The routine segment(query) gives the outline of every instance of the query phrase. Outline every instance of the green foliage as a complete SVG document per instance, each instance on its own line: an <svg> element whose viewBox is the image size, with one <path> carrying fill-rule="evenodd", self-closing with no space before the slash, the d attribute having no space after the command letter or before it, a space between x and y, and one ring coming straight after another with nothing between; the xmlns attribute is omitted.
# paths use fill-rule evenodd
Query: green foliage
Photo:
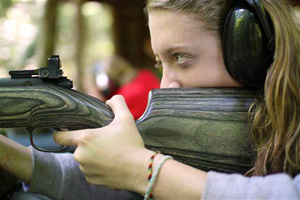
<svg viewBox="0 0 300 200"><path fill-rule="evenodd" d="M44 67L39 65L39 54L44 47L40 39L40 33L44 23L43 19L45 14L46 4L47 0L0 0L0 28L2 31L0 34L0 78L8 76L8 71L14 69ZM113 20L112 17L112 11L109 5L96 2L87 2L83 4L82 10L84 26L84 35L82 39L85 43L82 48L83 54L83 68L89 68L93 66L95 62L107 56L111 55L114 51L114 47L112 31ZM54 37L55 45L54 54L59 54L62 60L65 74L73 80L76 73L76 61L74 58L76 54L76 43L77 25L76 16L77 12L75 1L59 1L59 5L57 8L56 34Z"/></svg>
<svg viewBox="0 0 300 200"><path fill-rule="evenodd" d="M25 67L33 62L35 58L29 60L35 53L33 52L34 48L31 44L35 43L36 36L39 28L38 25L41 17L43 13L43 7L46 0L0 0L0 27L1 31L0 38L0 77L8 77L8 71L14 69L20 69Z"/></svg>
<svg viewBox="0 0 300 200"><path fill-rule="evenodd" d="M0 135L2 135L6 136L6 132L5 129L0 129Z"/></svg>
<svg viewBox="0 0 300 200"><path fill-rule="evenodd" d="M4 0L0 1L0 17L4 17L6 14L6 10L11 7L13 6L15 1L11 0Z"/></svg>

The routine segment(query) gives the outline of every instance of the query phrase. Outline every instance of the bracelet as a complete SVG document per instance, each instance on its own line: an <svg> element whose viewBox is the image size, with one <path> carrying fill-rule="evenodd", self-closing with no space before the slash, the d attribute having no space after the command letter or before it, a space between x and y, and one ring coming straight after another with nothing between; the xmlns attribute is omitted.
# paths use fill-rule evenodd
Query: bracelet
<svg viewBox="0 0 300 200"><path fill-rule="evenodd" d="M157 167L156 167L154 172L148 184L148 185L145 196L144 195L144 200L148 200L149 199L151 200L153 198L152 193L152 189L157 177L160 170L165 161L169 159L174 159L170 156L165 156L162 158L161 159L157 165Z"/></svg>
<svg viewBox="0 0 300 200"><path fill-rule="evenodd" d="M149 182L152 176L152 169L154 157L160 152L156 151L151 157L149 162L148 169L148 182Z"/></svg>

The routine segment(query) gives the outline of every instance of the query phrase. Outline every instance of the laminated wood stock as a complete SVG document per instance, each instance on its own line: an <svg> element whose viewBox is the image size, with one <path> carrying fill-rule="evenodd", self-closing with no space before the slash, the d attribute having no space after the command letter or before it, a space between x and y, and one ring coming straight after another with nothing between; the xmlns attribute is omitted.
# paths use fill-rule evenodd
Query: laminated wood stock
<svg viewBox="0 0 300 200"><path fill-rule="evenodd" d="M135 122L143 138L147 148L160 151L165 154L171 155L177 160L200 169L243 173L251 167L254 154L251 143L248 124L248 111L250 103L256 96L255 92L243 89L219 88L205 88L201 89L158 89L150 92L148 106L143 116ZM81 129L102 127L110 123L114 116L110 108L104 103L92 97L82 93L50 84L36 86L0 87L0 128L26 127L31 128L49 128L75 130Z"/></svg>

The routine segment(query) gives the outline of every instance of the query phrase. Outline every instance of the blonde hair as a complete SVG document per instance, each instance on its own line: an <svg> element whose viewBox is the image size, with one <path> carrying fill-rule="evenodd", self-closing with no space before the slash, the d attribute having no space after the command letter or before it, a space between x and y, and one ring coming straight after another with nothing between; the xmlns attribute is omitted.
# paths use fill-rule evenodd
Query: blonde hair
<svg viewBox="0 0 300 200"><path fill-rule="evenodd" d="M153 9L161 9L170 10L176 12L182 11L188 13L193 13L203 22L205 29L218 32L221 36L226 16L233 4L234 0L196 0L173 0L175 1L169 0L148 0L145 10L146 16Z"/></svg>
<svg viewBox="0 0 300 200"><path fill-rule="evenodd" d="M249 114L252 126L252 133L257 155L253 169L248 173L252 175L264 175L277 172L287 172L293 177L299 172L300 168L300 92L299 88L300 84L300 34L295 22L292 9L287 0L262 0L263 6L270 16L274 25L276 49L275 50L274 61L270 67L265 81L264 94L261 99L258 99L249 110ZM199 17L210 30L218 32L221 39L223 30L223 26L226 16L235 1L233 0L148 0L146 10L147 14L155 9L164 9L189 13L193 13Z"/></svg>
<svg viewBox="0 0 300 200"><path fill-rule="evenodd" d="M276 49L274 57L274 61L269 70L266 78L264 90L264 98L254 106L252 111L253 127L253 136L257 151L255 166L252 170L253 174L262 175L278 172L286 172L294 176L300 171L300 92L299 88L300 84L300 34L293 17L293 11L288 2L281 0L264 0L262 4L272 19L274 25Z"/></svg>

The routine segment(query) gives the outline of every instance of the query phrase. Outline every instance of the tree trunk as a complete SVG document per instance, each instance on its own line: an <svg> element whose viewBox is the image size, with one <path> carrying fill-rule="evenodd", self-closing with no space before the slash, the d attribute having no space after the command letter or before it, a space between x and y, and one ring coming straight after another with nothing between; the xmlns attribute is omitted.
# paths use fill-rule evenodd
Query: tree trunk
<svg viewBox="0 0 300 200"><path fill-rule="evenodd" d="M84 75L83 52L85 40L84 39L85 31L84 33L85 28L84 25L84 21L83 16L81 11L84 1L85 0L76 0L77 9L76 22L76 36L75 40L76 44L75 48L76 50L75 57L76 75L76 82L75 80L76 85L75 86L77 90L84 92L83 90L84 90L83 84L84 80L83 80L85 76Z"/></svg>
<svg viewBox="0 0 300 200"><path fill-rule="evenodd" d="M41 27L39 31L39 42L37 43L38 63L38 67L42 67L46 66L47 62L46 64L45 62L49 56L53 54L55 46L55 40L57 31L56 27L57 11L59 0L48 0L45 5L45 10L42 21L40 27Z"/></svg>

